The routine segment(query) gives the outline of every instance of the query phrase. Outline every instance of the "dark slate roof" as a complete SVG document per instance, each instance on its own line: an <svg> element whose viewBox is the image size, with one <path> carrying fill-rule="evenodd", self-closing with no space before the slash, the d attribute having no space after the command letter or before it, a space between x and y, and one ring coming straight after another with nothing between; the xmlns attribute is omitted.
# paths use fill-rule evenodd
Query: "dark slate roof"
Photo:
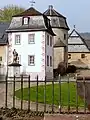
<svg viewBox="0 0 90 120"><path fill-rule="evenodd" d="M66 47L66 46L61 40L57 40L54 46L54 48L57 47Z"/></svg>
<svg viewBox="0 0 90 120"><path fill-rule="evenodd" d="M16 32L20 31L18 32L23 31L27 31L25 32L30 31L46 31L53 35L55 35L52 30L50 23L50 19L46 18L48 17L43 14L37 11L35 8L32 7L22 13L17 15L13 16L11 23L8 29L7 28L7 32ZM23 24L23 19L26 15L28 18L28 24L27 25Z"/></svg>
<svg viewBox="0 0 90 120"><path fill-rule="evenodd" d="M49 16L54 16L66 18L67 17L65 17L59 13L54 9L53 10L53 6L51 5L49 5L49 7L44 13L44 15Z"/></svg>
<svg viewBox="0 0 90 120"><path fill-rule="evenodd" d="M12 16L14 17L27 16L39 16L43 14L41 13L32 7L19 14Z"/></svg>
<svg viewBox="0 0 90 120"><path fill-rule="evenodd" d="M66 17L65 17L59 13L55 10L54 10L52 5L49 6L49 7L43 14L49 17L51 21L51 24L52 28L60 28L64 29L69 30L69 28L67 24Z"/></svg>
<svg viewBox="0 0 90 120"><path fill-rule="evenodd" d="M4 45L8 43L8 36L6 32L6 30L9 26L10 23L2 22L0 22L0 45Z"/></svg>
<svg viewBox="0 0 90 120"><path fill-rule="evenodd" d="M80 33L80 34L84 40L87 45L90 51L90 33L86 32L84 33Z"/></svg>

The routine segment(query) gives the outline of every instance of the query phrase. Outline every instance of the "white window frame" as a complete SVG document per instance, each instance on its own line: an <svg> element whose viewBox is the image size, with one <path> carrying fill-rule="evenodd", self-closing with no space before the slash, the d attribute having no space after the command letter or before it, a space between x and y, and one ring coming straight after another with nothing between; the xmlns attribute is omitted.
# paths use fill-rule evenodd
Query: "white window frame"
<svg viewBox="0 0 90 120"><path fill-rule="evenodd" d="M28 17L24 17L23 19L23 23L24 25L28 25L28 20L29 18Z"/></svg>
<svg viewBox="0 0 90 120"><path fill-rule="evenodd" d="M31 66L35 66L35 55L28 55L28 65ZM31 59L30 56L31 57L33 57L32 61Z"/></svg>
<svg viewBox="0 0 90 120"><path fill-rule="evenodd" d="M21 35L20 34L16 34L15 37L15 45L20 45L21 43Z"/></svg>
<svg viewBox="0 0 90 120"><path fill-rule="evenodd" d="M35 33L31 33L33 34L28 34L28 44L35 44Z"/></svg>

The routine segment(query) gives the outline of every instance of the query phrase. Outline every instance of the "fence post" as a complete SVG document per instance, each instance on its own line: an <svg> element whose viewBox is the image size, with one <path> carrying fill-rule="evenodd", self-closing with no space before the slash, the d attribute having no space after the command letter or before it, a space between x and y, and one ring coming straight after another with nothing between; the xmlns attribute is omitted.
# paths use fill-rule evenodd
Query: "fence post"
<svg viewBox="0 0 90 120"><path fill-rule="evenodd" d="M23 108L23 75L21 75L21 111Z"/></svg>
<svg viewBox="0 0 90 120"><path fill-rule="evenodd" d="M14 74L13 86L13 108L15 108L15 76Z"/></svg>
<svg viewBox="0 0 90 120"><path fill-rule="evenodd" d="M6 90L5 103L5 108L7 108L7 98L8 86L8 80L7 82L8 77L6 73L5 81L6 79Z"/></svg>
<svg viewBox="0 0 90 120"><path fill-rule="evenodd" d="M54 113L54 79L53 77L52 84L52 113Z"/></svg>
<svg viewBox="0 0 90 120"><path fill-rule="evenodd" d="M47 79L45 75L45 79L44 90L44 112L46 112L46 79Z"/></svg>
<svg viewBox="0 0 90 120"><path fill-rule="evenodd" d="M59 73L59 113L61 113L61 77Z"/></svg>
<svg viewBox="0 0 90 120"><path fill-rule="evenodd" d="M76 76L76 113L78 113L78 85L77 74L76 74L75 78Z"/></svg>
<svg viewBox="0 0 90 120"><path fill-rule="evenodd" d="M28 81L28 111L30 111L30 76L29 74Z"/></svg>
<svg viewBox="0 0 90 120"><path fill-rule="evenodd" d="M37 76L37 80L36 93L36 112L38 112L38 74Z"/></svg>
<svg viewBox="0 0 90 120"><path fill-rule="evenodd" d="M71 76L67 75L68 79L68 114L70 111L70 88L69 83L70 85L69 78Z"/></svg>
<svg viewBox="0 0 90 120"><path fill-rule="evenodd" d="M85 81L85 77L83 77L84 90L84 113L86 113L86 92Z"/></svg>

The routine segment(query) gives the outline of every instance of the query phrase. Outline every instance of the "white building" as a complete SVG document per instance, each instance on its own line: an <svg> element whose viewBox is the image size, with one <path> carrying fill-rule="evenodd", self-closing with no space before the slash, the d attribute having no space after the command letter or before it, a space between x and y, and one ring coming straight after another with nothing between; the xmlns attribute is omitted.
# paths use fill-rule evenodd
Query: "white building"
<svg viewBox="0 0 90 120"><path fill-rule="evenodd" d="M53 78L53 36L56 34L54 34L50 25L50 20L44 15L32 7L20 14L13 16L11 23L7 31L8 33L9 46L8 55L8 64L12 63L13 61L13 50L15 49L19 56L19 63L22 65L20 69L20 73L29 74L31 75L31 80L35 80L35 78L38 74L39 78L39 80L45 79L45 75L49 79ZM12 75L12 69L9 69L9 75Z"/></svg>

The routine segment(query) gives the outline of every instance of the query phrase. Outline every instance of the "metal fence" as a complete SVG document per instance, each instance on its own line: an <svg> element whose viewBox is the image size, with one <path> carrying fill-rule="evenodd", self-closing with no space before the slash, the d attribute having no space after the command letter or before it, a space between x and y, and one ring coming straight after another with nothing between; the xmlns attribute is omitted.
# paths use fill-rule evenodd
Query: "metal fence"
<svg viewBox="0 0 90 120"><path fill-rule="evenodd" d="M2 89L4 89L5 90L3 95L4 99L3 102L3 106L1 107L9 108L7 107L17 108L17 106L18 104L21 110L24 109L33 110L37 112L39 111L43 111L45 113L49 112L50 113L61 113L59 114L66 113L89 113L88 109L87 108L89 104L87 95L87 87L88 89L89 90L89 82L90 78L80 77L81 76L74 78L76 79L71 78L70 80L70 76L67 76L66 79L61 78L60 74L58 80L47 80L46 76L45 79L46 80L39 80L38 75L36 79L37 80L32 81L30 78L30 75L25 77L26 76L21 75L21 77L16 77L16 76L8 78L6 75L5 80L1 80L0 82L0 86L5 85ZM75 85L76 90L75 93L75 105L73 108L70 104L71 95L70 92L70 83L74 83ZM62 84L65 83L67 84L67 93L68 95L67 104L65 105L62 104ZM49 84L51 84L52 88L52 99L51 104L47 104L47 101L46 94L47 96L46 87ZM43 95L44 93L43 99L44 99L43 103L39 103L38 98L39 92L38 92L40 84L41 86L42 84L44 88ZM31 98L32 94L31 95L30 89L32 85L37 87L36 88L35 93L36 91L36 101L32 102L30 98ZM28 101L25 102L23 99L23 93L24 85L26 84L28 85L24 86L28 88ZM56 105L54 104L55 96L55 91L54 93L55 88L55 84L57 84L58 88L58 105ZM15 92L17 89L17 85L19 85L18 89L20 89L21 93L21 98L20 100L15 97ZM78 97L80 94L83 100L83 107L79 106ZM10 86L12 86L12 89L10 89ZM81 91L83 93L80 93L80 89ZM2 99L2 95L0 98L1 99ZM13 93L10 95L8 94ZM88 91L89 94L90 91ZM9 104L7 103L10 102Z"/></svg>

